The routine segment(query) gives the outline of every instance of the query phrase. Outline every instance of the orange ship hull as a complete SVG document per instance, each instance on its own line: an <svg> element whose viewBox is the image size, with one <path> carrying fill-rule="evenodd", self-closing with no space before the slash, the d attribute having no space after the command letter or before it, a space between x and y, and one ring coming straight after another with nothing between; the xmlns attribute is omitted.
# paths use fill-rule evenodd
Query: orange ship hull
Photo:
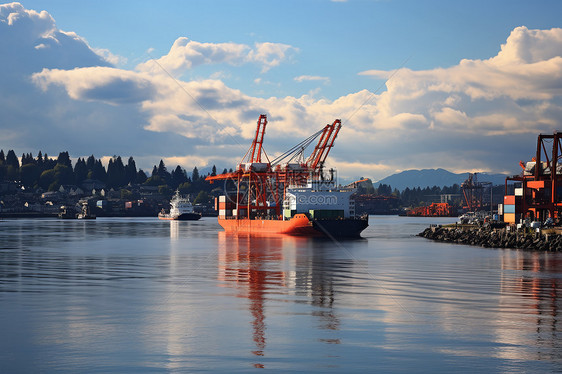
<svg viewBox="0 0 562 374"><path fill-rule="evenodd" d="M224 229L227 232L246 234L278 234L301 235L311 236L322 235L322 233L315 229L312 223L305 214L297 214L289 220L284 221L284 220L244 219L225 219L219 217L218 222Z"/></svg>

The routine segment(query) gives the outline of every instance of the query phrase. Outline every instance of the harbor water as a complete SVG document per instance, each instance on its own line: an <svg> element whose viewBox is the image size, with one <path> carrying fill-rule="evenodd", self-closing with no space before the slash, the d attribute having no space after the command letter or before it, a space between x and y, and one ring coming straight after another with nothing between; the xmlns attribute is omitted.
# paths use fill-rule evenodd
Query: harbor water
<svg viewBox="0 0 562 374"><path fill-rule="evenodd" d="M454 222L454 218L418 218L372 215L361 240L339 241L284 236L240 237L225 234L213 217L195 221L160 221L156 218L99 218L95 220L17 219L0 221L0 373L128 373L253 372L264 368L276 372L475 373L539 373L562 372L562 316L562 253L494 249L435 242L415 236L431 224Z"/></svg>

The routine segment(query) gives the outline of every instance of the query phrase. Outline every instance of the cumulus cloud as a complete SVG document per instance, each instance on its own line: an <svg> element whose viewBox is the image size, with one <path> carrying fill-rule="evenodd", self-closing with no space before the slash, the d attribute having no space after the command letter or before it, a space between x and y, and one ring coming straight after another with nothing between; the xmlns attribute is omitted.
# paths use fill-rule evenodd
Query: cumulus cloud
<svg viewBox="0 0 562 374"><path fill-rule="evenodd" d="M311 81L321 81L325 83L329 83L330 82L330 78L328 77L316 76L304 75L300 75L302 76L295 77L294 80L298 82Z"/></svg>
<svg viewBox="0 0 562 374"><path fill-rule="evenodd" d="M111 104L132 103L139 103L150 99L154 94L155 90L150 80L136 73L108 67L88 67L84 68L76 68L72 70L50 69L43 69L41 72L32 74L32 81L46 91L50 85L57 85L64 86L69 96L76 100L99 101Z"/></svg>
<svg viewBox="0 0 562 374"><path fill-rule="evenodd" d="M232 65L240 65L246 63L256 63L262 66L262 71L266 71L273 67L278 66L281 62L287 58L289 53L298 50L286 44L272 43L257 43L253 48L245 44L229 43L203 43L190 40L186 37L179 37L173 44L168 54L159 58L138 65L136 70L157 74L161 73L178 74L204 64L220 64L224 63Z"/></svg>
<svg viewBox="0 0 562 374"><path fill-rule="evenodd" d="M288 57L288 53L299 51L298 49L286 44L266 42L264 43L256 43L255 48L250 51L248 55L248 60L262 64L262 73L273 67L277 66Z"/></svg>
<svg viewBox="0 0 562 374"><path fill-rule="evenodd" d="M379 96L376 105L387 119L403 113L411 113L425 119L428 130L435 130L470 133L481 135L508 135L514 133L535 133L545 128L552 129L560 124L559 120L551 110L553 105L558 107L562 91L562 29L542 30L529 30L523 26L513 30L498 55L486 60L463 60L457 65L446 69L442 68L422 71L403 69L386 83L388 90ZM388 78L390 73L373 70L360 73L378 78ZM412 127L398 118L397 128L404 129Z"/></svg>
<svg viewBox="0 0 562 374"><path fill-rule="evenodd" d="M365 90L343 94L334 101L309 95L277 97L256 97L226 85L218 72L212 79L189 81L176 80L162 73L162 67L172 74L180 74L201 65L218 64L238 65L256 63L264 72L288 60L297 48L277 43L262 43L252 46L233 43L202 43L183 38L177 39L166 56L140 64L134 71L117 68L76 34L59 30L48 13L27 10L17 3L0 6L0 49L6 53L0 61L0 69L15 73L0 75L0 111L8 125L3 128L0 148L20 147L24 152L40 150L47 141L57 145L55 151L74 148L86 153L127 154L148 160L150 156L160 159L232 167L243 153L253 135L258 115L267 112L269 121L266 133L266 148L269 154L278 154L338 117L344 125L330 157L340 168L340 176L367 176L377 180L399 169L442 167L455 171L479 170L494 171L517 170L516 162L527 155L521 152L533 151L535 134L560 129L562 114L562 29L535 30L519 27L513 30L495 56L481 60L463 60L453 67L417 71L405 68L396 72L377 69L360 72L362 76L388 80L385 91L379 94ZM295 81L329 81L329 77L300 75ZM257 77L255 84L266 82Z"/></svg>
<svg viewBox="0 0 562 374"><path fill-rule="evenodd" d="M0 4L0 48L3 52L2 65L11 67L19 71L38 71L45 67L72 68L82 66L109 66L111 63L91 49L86 41L73 32L66 32L57 28L54 19L45 11L39 12L25 9L20 3Z"/></svg>

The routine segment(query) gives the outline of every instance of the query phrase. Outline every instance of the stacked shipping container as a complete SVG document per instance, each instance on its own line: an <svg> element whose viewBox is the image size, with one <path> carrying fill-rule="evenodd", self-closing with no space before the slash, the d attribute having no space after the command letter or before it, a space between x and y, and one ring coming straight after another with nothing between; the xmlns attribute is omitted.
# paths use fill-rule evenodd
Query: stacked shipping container
<svg viewBox="0 0 562 374"><path fill-rule="evenodd" d="M509 195L504 196L503 211L503 221L507 223L516 223L521 217L521 213L520 208L521 204L520 202L521 196Z"/></svg>

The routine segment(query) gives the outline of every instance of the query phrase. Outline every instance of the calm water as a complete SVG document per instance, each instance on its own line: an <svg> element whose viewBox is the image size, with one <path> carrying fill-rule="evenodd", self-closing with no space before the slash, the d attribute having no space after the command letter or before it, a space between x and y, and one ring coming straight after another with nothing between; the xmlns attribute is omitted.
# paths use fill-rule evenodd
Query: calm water
<svg viewBox="0 0 562 374"><path fill-rule="evenodd" d="M215 219L207 218L197 222L166 222L155 219L39 220L0 220L0 373L55 373L252 372L263 368L281 372L484 372L489 373L562 372L562 330L559 310L562 306L562 254L493 249L436 243L413 236L432 223L448 223L453 219L428 219L372 216L363 240L338 242L289 237L235 237L223 234Z"/></svg>

